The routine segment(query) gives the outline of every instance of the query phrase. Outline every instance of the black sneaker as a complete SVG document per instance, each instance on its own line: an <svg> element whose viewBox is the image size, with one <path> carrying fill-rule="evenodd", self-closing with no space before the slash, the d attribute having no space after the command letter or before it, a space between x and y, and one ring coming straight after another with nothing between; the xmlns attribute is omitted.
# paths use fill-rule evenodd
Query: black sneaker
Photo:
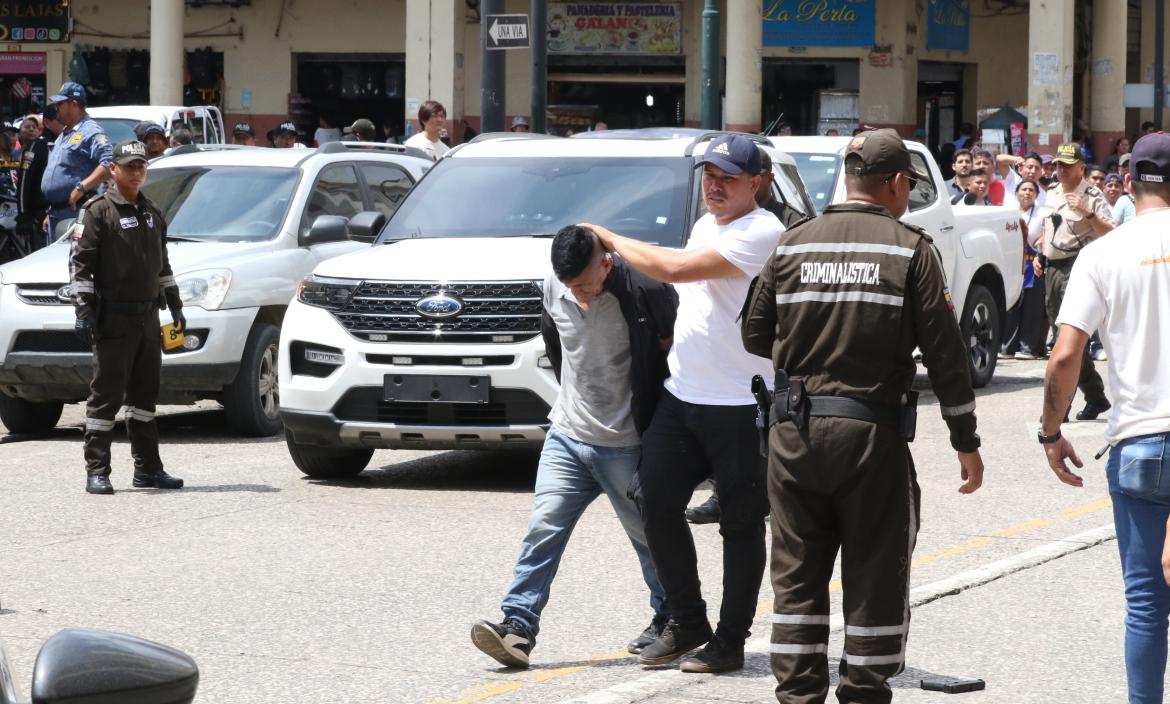
<svg viewBox="0 0 1170 704"><path fill-rule="evenodd" d="M717 523L720 519L720 510L717 493L713 493L703 504L692 508L688 508L685 512L686 519L693 524L706 524Z"/></svg>
<svg viewBox="0 0 1170 704"><path fill-rule="evenodd" d="M471 638L474 645L483 652L507 667L525 668L529 667L529 656L535 644L535 637L531 636L523 625L514 619L509 618L499 625L483 619L474 624L471 630Z"/></svg>
<svg viewBox="0 0 1170 704"><path fill-rule="evenodd" d="M168 474L162 469L155 473L150 473L135 471L133 476L132 485L137 488L180 489L184 486L183 480Z"/></svg>
<svg viewBox="0 0 1170 704"><path fill-rule="evenodd" d="M667 617L657 613L650 624L646 627L642 633L628 643L627 648L628 652L632 654L640 654L643 649L655 641L660 637L667 622Z"/></svg>
<svg viewBox="0 0 1170 704"><path fill-rule="evenodd" d="M730 645L718 636L714 636L703 649L683 661L680 665L680 671L691 673L720 673L744 668L744 649L742 644L735 646Z"/></svg>
<svg viewBox="0 0 1170 704"><path fill-rule="evenodd" d="M690 651L708 642L713 635L709 624L703 624L702 628L685 629L672 619L667 622L660 637L642 650L638 657L638 662L643 665L661 665L668 664Z"/></svg>
<svg viewBox="0 0 1170 704"><path fill-rule="evenodd" d="M1091 402L1087 402L1083 410L1076 414L1077 421L1089 421L1096 420L1098 416L1111 408L1111 404L1106 400L1101 404Z"/></svg>

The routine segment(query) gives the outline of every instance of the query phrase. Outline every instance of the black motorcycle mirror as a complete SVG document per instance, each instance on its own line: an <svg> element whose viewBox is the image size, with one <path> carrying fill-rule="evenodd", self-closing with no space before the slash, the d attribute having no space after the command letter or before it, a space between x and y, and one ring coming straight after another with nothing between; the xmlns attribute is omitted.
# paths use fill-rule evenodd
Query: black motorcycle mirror
<svg viewBox="0 0 1170 704"><path fill-rule="evenodd" d="M35 662L31 695L33 704L105 704L111 702L122 704L190 704L195 698L199 677L198 667L191 657L173 648L132 636L88 629L67 629L51 637L42 647Z"/></svg>

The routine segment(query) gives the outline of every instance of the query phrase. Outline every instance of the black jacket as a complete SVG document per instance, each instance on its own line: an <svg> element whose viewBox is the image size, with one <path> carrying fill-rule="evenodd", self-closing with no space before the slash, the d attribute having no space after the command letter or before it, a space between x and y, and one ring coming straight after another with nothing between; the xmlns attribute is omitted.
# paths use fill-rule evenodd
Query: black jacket
<svg viewBox="0 0 1170 704"><path fill-rule="evenodd" d="M625 264L618 255L612 255L614 265L604 284L604 289L616 297L629 329L631 356L632 413L636 429L640 435L648 428L662 390L664 380L668 377L667 354L659 341L672 339L679 298L672 286L654 281ZM559 333L546 309L542 314L541 331L546 347L546 352L558 381L561 377L562 350Z"/></svg>
<svg viewBox="0 0 1170 704"><path fill-rule="evenodd" d="M18 187L19 212L21 216L32 218L43 218L49 208L49 204L41 189L41 180L47 164L49 148L56 136L46 129L41 137L27 145L22 155Z"/></svg>

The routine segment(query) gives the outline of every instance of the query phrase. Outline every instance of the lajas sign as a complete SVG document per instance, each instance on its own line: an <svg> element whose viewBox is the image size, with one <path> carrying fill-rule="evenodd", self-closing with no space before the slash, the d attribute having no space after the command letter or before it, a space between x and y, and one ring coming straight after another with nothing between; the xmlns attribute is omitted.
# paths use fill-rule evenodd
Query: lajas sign
<svg viewBox="0 0 1170 704"><path fill-rule="evenodd" d="M876 0L763 0L763 42L765 46L870 46L874 45L875 10Z"/></svg>
<svg viewBox="0 0 1170 704"><path fill-rule="evenodd" d="M17 42L68 42L71 20L68 0L0 0L0 41Z"/></svg>

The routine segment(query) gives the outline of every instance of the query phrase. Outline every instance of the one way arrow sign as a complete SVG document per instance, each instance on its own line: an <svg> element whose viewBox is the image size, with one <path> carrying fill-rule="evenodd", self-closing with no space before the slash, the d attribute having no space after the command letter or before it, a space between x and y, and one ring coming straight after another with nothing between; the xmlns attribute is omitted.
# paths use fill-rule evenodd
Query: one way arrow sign
<svg viewBox="0 0 1170 704"><path fill-rule="evenodd" d="M524 14L499 14L497 15L484 15L484 21L488 26L487 37L487 49L502 49L529 48L528 15Z"/></svg>

